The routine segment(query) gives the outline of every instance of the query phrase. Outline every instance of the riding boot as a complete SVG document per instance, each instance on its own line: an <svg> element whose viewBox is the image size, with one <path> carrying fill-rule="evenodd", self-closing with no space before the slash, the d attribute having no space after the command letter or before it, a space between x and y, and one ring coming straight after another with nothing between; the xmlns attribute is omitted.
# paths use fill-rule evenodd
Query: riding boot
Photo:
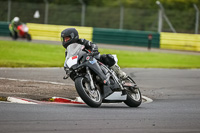
<svg viewBox="0 0 200 133"><path fill-rule="evenodd" d="M127 74L121 70L117 63L115 64L114 65L110 67L117 75L118 77L122 79L126 79L127 78Z"/></svg>

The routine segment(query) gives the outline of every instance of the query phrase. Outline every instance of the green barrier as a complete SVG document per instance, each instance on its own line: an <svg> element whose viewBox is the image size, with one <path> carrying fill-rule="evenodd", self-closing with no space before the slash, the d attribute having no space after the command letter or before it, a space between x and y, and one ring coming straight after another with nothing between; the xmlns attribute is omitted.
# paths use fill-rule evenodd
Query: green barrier
<svg viewBox="0 0 200 133"><path fill-rule="evenodd" d="M0 22L0 36L10 36L9 25L9 23L5 22Z"/></svg>
<svg viewBox="0 0 200 133"><path fill-rule="evenodd" d="M148 47L149 42L148 37L151 33L152 36L151 45L151 47L158 48L159 48L160 36L160 34L155 32L136 31L128 30L110 29L98 28L94 28L93 33L93 41L96 43L116 44L123 45L140 46L144 47Z"/></svg>
<svg viewBox="0 0 200 133"><path fill-rule="evenodd" d="M168 49L179 50L196 51L200 51L200 35L196 34L191 34L175 33L166 33L162 32L161 34L160 47L162 49Z"/></svg>

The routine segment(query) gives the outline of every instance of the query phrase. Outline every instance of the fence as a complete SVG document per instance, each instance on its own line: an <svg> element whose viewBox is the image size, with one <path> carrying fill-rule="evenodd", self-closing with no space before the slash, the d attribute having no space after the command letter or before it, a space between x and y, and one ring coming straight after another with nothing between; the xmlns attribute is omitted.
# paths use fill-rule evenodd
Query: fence
<svg viewBox="0 0 200 133"><path fill-rule="evenodd" d="M64 25L81 26L101 28L127 29L130 30L153 31L157 31L158 27L158 9L143 9L129 8L121 6L117 7L104 7L86 6L85 11L85 17L83 20L82 13L82 4L76 6L68 5L60 5L50 4L46 5L45 3L31 3L27 1L26 3L22 2L15 2L11 0L0 1L0 21L9 21L16 16L19 16L23 22L32 23L37 23L44 24L44 23L56 25ZM172 24L178 33L195 33L195 10L185 11L181 11L173 9L167 10L166 8L166 14L170 20ZM171 32L170 28L164 20L163 25L163 32ZM34 13L38 10L40 14L40 18L33 18ZM10 5L8 1L11 1ZM200 34L200 28L199 31Z"/></svg>

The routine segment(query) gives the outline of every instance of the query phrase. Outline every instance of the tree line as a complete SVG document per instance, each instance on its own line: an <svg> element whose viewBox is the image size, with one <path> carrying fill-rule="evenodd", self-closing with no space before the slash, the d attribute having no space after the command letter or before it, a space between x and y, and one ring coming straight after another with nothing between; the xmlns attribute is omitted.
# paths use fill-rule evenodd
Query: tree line
<svg viewBox="0 0 200 133"><path fill-rule="evenodd" d="M79 5L81 2L82 1L87 5L90 6L108 6L115 7L120 5L124 5L126 7L141 8L152 9L156 9L159 7L156 5L156 1L158 0L11 0L11 1L20 2L26 2L39 3L43 3L46 1L51 4L56 4ZM159 0L163 5L166 8L170 10L171 9L175 9L184 10L193 9L193 4L196 4L200 9L200 0ZM4 0L0 0L1 1L6 1Z"/></svg>
<svg viewBox="0 0 200 133"><path fill-rule="evenodd" d="M30 23L44 23L45 11L45 2L49 2L49 9L48 24L65 25L81 26L81 15L82 9L81 2L84 2L86 6L85 17L85 22L84 26L90 27L103 28L111 28L118 29L120 25L120 7L122 4L124 8L123 15L124 13L123 24L123 29L133 30L152 31L157 31L158 27L158 11L159 7L156 3L156 0L12 0L11 9L11 18L18 16L20 17L22 21ZM196 20L196 12L193 4L196 4L200 10L200 0L159 0L162 4L165 9L165 12L177 32L182 33L194 33L195 26ZM0 17L1 15L0 21L7 21L8 5L8 0L0 0ZM163 19L163 32L171 32L168 24ZM37 9L40 13L40 19L34 19L33 15ZM200 24L199 27L200 30Z"/></svg>

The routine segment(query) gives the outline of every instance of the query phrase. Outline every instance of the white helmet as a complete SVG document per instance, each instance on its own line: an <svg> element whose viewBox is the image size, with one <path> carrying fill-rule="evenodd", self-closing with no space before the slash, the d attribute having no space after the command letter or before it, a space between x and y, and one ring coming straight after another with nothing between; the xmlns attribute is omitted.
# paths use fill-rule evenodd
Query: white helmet
<svg viewBox="0 0 200 133"><path fill-rule="evenodd" d="M20 18L19 20L19 17L14 17L13 21L14 19L14 22L19 22Z"/></svg>

